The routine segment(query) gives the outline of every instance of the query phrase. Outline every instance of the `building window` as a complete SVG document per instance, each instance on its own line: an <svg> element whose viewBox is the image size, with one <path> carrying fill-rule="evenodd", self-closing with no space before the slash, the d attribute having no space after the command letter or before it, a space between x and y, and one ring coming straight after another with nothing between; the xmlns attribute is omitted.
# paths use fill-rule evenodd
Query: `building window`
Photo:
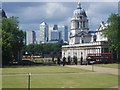
<svg viewBox="0 0 120 90"><path fill-rule="evenodd" d="M82 19L82 16L80 16L80 19Z"/></svg>
<svg viewBox="0 0 120 90"><path fill-rule="evenodd" d="M77 28L79 28L79 22L77 22Z"/></svg>
<svg viewBox="0 0 120 90"><path fill-rule="evenodd" d="M84 40L82 40L82 43L84 43Z"/></svg>
<svg viewBox="0 0 120 90"><path fill-rule="evenodd" d="M83 21L83 28L85 28L85 21Z"/></svg>
<svg viewBox="0 0 120 90"><path fill-rule="evenodd" d="M81 29L82 27L82 21L80 22L81 24Z"/></svg>

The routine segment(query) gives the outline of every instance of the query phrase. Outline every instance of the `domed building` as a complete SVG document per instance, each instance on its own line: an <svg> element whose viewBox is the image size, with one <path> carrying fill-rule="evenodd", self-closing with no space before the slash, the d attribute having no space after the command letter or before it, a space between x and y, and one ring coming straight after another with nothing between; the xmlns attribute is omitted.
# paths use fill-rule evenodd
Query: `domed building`
<svg viewBox="0 0 120 90"><path fill-rule="evenodd" d="M71 19L71 29L70 33L69 42L70 45L73 44L85 43L90 42L91 38L90 40L91 36L89 32L88 23L88 21L87 16L85 10L81 8L81 4L79 2L76 10L74 10L73 15L73 17Z"/></svg>
<svg viewBox="0 0 120 90"><path fill-rule="evenodd" d="M89 24L88 20L87 15L84 9L83 10L80 3L78 3L77 8L73 13L73 17L71 19L71 25L69 39L69 45L66 45L62 46L62 58L65 57L67 61L69 56L69 59L70 57L72 61L74 57L77 57L78 63L80 60L82 56L83 60L86 60L88 55L94 53L94 54L98 53L100 55L102 53L108 53L109 51L108 46L108 42L107 38L103 36L102 31L107 25L106 23L102 22L96 31L89 31Z"/></svg>

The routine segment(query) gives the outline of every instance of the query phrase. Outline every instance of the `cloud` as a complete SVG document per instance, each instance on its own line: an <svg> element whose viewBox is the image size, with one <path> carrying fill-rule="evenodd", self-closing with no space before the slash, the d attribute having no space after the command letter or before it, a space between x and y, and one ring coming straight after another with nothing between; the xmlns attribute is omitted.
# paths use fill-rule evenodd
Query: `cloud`
<svg viewBox="0 0 120 90"><path fill-rule="evenodd" d="M18 9L16 10L12 9L14 10L13 14L14 16L18 16L20 19L21 23L29 23L33 22L31 23L35 22L34 23L38 22L36 23L40 22L39 23L43 21L50 22L59 22L64 20L68 17L70 12L71 12L71 9L70 8L65 6L61 3L42 3L41 5L41 2L39 6L37 3L37 6L32 6L34 5L28 6L18 7L22 4L23 6L23 3L22 3L16 7ZM12 13L9 13L9 15L12 15Z"/></svg>
<svg viewBox="0 0 120 90"><path fill-rule="evenodd" d="M66 2L68 3L62 2L50 2L52 3L44 2L16 2L18 3L13 2L7 3L8 2L4 3L3 2L3 7L7 13L8 16L18 16L20 21L21 28L29 30L30 29L39 29L39 24L44 21L45 22L49 24L63 24L71 26L70 25L70 20L73 15L73 11L76 9L77 5L77 3L75 2ZM84 2L86 3L82 3L82 8L85 9L86 12L89 20L89 25L91 30L95 30L99 25L101 21L106 21L110 14L113 13L117 12L117 3L110 2L104 3L106 2L101 3L103 2Z"/></svg>
<svg viewBox="0 0 120 90"><path fill-rule="evenodd" d="M117 13L117 3L113 2L103 2L105 3L101 2L93 2L95 3L90 3L86 10L89 20L89 25L91 29L96 30L99 26L99 24L103 21L105 21L106 22L108 18L111 14L112 13Z"/></svg>

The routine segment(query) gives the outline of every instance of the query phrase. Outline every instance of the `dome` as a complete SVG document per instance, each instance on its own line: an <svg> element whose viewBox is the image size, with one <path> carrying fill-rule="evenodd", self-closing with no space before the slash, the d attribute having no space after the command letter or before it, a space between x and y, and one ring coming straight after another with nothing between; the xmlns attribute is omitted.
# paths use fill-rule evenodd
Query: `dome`
<svg viewBox="0 0 120 90"><path fill-rule="evenodd" d="M85 10L81 8L81 4L79 2L77 8L74 12L74 17L77 17L78 18L82 16L87 17Z"/></svg>

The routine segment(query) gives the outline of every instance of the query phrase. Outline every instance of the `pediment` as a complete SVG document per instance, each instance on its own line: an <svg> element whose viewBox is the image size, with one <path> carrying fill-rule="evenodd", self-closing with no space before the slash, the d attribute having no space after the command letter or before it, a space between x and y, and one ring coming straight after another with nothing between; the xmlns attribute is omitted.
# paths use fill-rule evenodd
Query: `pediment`
<svg viewBox="0 0 120 90"><path fill-rule="evenodd" d="M82 31L78 33L74 36L80 36L78 37L85 36L90 36L90 34L84 31Z"/></svg>

